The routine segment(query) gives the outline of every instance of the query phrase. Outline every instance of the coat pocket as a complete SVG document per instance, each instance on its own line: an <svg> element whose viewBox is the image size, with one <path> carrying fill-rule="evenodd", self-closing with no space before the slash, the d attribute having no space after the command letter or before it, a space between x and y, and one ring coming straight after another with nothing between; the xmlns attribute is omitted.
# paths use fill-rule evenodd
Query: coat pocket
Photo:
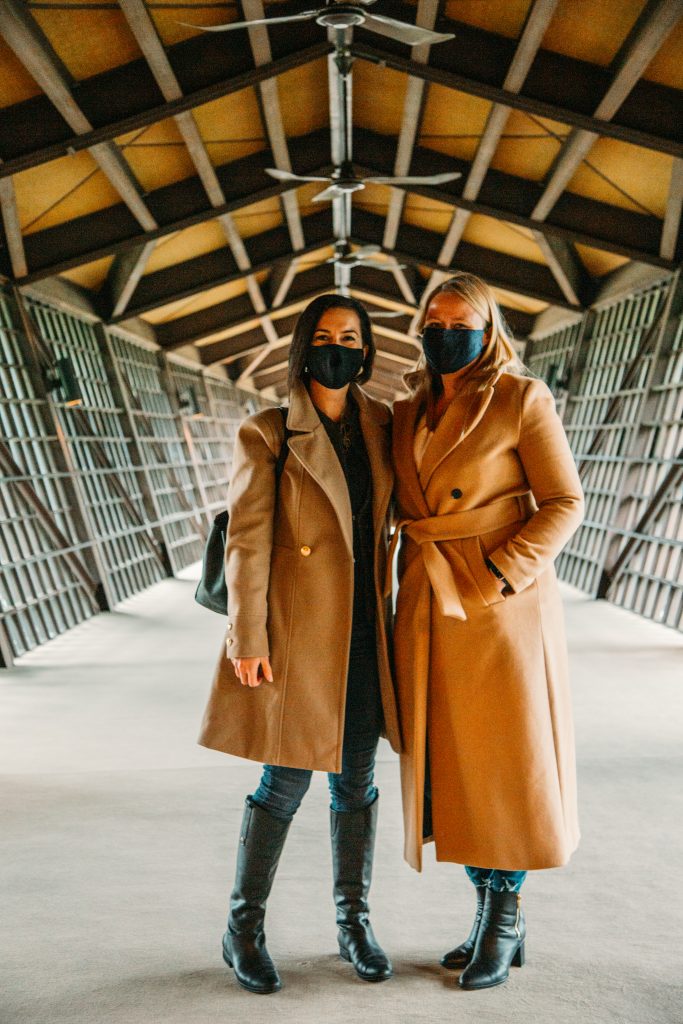
<svg viewBox="0 0 683 1024"><path fill-rule="evenodd" d="M486 552L479 536L464 539L463 546L466 561L473 580L482 598L484 605L489 606L502 602L506 599L499 588L497 580L486 564Z"/></svg>

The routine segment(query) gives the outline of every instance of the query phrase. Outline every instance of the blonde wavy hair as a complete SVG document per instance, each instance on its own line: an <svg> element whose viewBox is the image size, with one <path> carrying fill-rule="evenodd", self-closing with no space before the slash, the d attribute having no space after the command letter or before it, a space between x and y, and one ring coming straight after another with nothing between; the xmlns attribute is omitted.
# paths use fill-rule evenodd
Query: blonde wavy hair
<svg viewBox="0 0 683 1024"><path fill-rule="evenodd" d="M444 292L456 294L471 306L473 310L481 316L491 331L490 339L485 345L481 360L470 377L473 382L484 383L501 370L521 374L528 372L516 352L511 332L501 312L492 289L486 282L476 275L459 270L450 278L432 290L425 301L422 314L417 326L418 333L422 332L430 303L436 295ZM441 378L430 369L422 353L416 368L404 376L404 383L413 393L425 384L429 384L431 392L438 393L441 389Z"/></svg>

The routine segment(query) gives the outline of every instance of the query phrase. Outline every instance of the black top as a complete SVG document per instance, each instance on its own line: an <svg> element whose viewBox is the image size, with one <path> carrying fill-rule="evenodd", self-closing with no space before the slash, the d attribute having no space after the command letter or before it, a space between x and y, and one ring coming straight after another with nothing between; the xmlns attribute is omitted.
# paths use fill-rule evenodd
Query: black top
<svg viewBox="0 0 683 1024"><path fill-rule="evenodd" d="M361 426L358 407L350 395L342 421L336 423L318 409L318 414L339 459L348 487L352 513L353 531L354 575L353 618L352 632L355 637L373 632L375 627L374 556L374 537L372 513L372 481L371 470Z"/></svg>

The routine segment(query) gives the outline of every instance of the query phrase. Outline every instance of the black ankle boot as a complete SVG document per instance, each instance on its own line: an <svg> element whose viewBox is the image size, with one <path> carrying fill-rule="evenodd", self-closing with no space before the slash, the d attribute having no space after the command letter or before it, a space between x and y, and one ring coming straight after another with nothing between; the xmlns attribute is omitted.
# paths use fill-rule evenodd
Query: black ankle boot
<svg viewBox="0 0 683 1024"><path fill-rule="evenodd" d="M464 942L444 955L440 960L441 966L450 970L461 969L467 966L471 960L479 929L485 900L486 886L476 886L477 900L476 913L470 934Z"/></svg>
<svg viewBox="0 0 683 1024"><path fill-rule="evenodd" d="M240 836L235 883L231 897L227 931L223 937L223 959L234 970L237 981L252 993L267 994L278 991L283 985L265 944L264 923L266 905L290 823L274 817L264 809L253 803L249 796L246 801Z"/></svg>
<svg viewBox="0 0 683 1024"><path fill-rule="evenodd" d="M352 963L357 974L363 980L377 982L391 978L393 971L391 963L375 938L369 919L368 895L370 887L378 808L378 798L370 806L357 811L338 813L331 810L331 830L334 883L334 897L336 905L340 957Z"/></svg>
<svg viewBox="0 0 683 1024"><path fill-rule="evenodd" d="M459 979L460 986L468 990L481 989L496 986L508 979L510 966L522 967L525 959L526 922L521 906L521 894L514 892L495 892L487 889L480 927L471 960Z"/></svg>

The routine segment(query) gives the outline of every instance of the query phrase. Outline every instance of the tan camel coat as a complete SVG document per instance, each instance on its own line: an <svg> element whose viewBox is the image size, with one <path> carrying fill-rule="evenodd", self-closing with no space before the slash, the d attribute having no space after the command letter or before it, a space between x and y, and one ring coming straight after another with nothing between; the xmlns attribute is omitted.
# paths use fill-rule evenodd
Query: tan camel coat
<svg viewBox="0 0 683 1024"><path fill-rule="evenodd" d="M401 770L408 863L420 871L423 840L435 839L437 859L480 867L513 870L546 868L565 864L578 842L573 726L563 616L553 561L582 520L583 500L578 474L551 394L542 381L504 372L484 385L467 384L446 411L424 453L419 476L414 455L414 434L425 396L424 390L394 406L393 451L397 501L404 523L394 641L403 750ZM427 746L431 777L432 835L424 836L425 759ZM507 597L484 561L489 555L514 590Z"/></svg>
<svg viewBox="0 0 683 1024"><path fill-rule="evenodd" d="M282 415L278 409L264 410L246 419L240 426L236 441L228 502L229 516L226 561L229 610L226 637L230 657L270 656L274 679L253 689L240 685L223 644L198 742L205 746L259 762L332 772L341 772L345 706L354 581L352 515L347 484L339 460L304 385L298 384L292 391L287 419L289 452L276 496L275 466L283 438ZM372 472L377 608L377 652L386 734L395 750L400 748L398 720L385 631L386 602L382 594L387 552L387 513L392 490L389 409L352 384Z"/></svg>

